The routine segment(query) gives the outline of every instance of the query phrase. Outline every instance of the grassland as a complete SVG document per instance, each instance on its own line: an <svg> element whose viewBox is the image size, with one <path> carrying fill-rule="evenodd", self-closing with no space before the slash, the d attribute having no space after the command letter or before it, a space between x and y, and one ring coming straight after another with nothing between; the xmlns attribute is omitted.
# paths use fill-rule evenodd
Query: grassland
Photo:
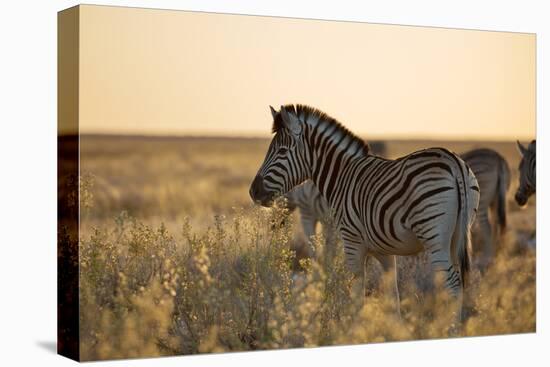
<svg viewBox="0 0 550 367"><path fill-rule="evenodd" d="M264 156L269 141L262 139L103 137L85 135L81 140L80 320L81 352L84 360L312 346L529 332L535 331L535 250L528 242L535 232L535 200L530 201L527 209L520 210L512 200L517 181L518 155L512 142L498 143L431 142L426 141L388 142L388 156L395 157L427 146L444 146L459 153L475 147L492 147L506 157L512 169L512 186L509 192L509 229L499 241L497 258L485 275L475 270L468 288L467 319L458 329L448 309L447 294L437 291L429 278L425 255L399 259L399 283L402 300L402 320L396 318L392 299L380 290L387 279L374 260L368 263L368 295L363 309L357 309L350 297L350 276L344 267L342 251L328 252L320 234L312 243L318 254L317 260L303 258L305 242L295 213L283 226L272 226L286 215L282 209L268 210L253 206L248 196L249 185Z"/></svg>

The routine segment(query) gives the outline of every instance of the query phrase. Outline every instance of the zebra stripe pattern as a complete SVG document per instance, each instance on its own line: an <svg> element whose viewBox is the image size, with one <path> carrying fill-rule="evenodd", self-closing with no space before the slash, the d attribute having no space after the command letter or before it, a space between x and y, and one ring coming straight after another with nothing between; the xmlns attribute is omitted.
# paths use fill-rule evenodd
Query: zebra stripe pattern
<svg viewBox="0 0 550 367"><path fill-rule="evenodd" d="M515 195L515 199L519 206L525 206L530 196L536 193L536 140L532 140L528 147L526 148L518 141L517 143L519 151L522 157L519 166L519 187Z"/></svg>
<svg viewBox="0 0 550 367"><path fill-rule="evenodd" d="M317 222L322 224L324 232L327 225L327 221L330 216L330 208L327 202L311 180L307 181L293 189L285 195L290 213L297 208L300 210L300 217L304 234L307 240L316 233ZM386 142L382 141L372 141L368 143L369 153L383 157L387 154ZM325 238L327 238L327 234L325 231Z"/></svg>
<svg viewBox="0 0 550 367"><path fill-rule="evenodd" d="M261 166L250 188L251 199L268 207L275 197L283 194L310 178L328 203L343 242L346 264L359 281L354 288L357 296L364 295L364 265L367 255L372 255L389 269L395 266L395 255L411 255L427 250L434 268L444 272L445 285L461 302L463 289L469 266L470 230L479 201L479 189L476 178L466 164L456 155L443 148L426 149L394 160L388 160L369 154L368 146L333 118L318 110L302 105L286 105L277 112L272 108L274 136Z"/></svg>
<svg viewBox="0 0 550 367"><path fill-rule="evenodd" d="M473 172L478 182L480 189L480 196L474 231L475 238L474 243L474 250L480 252L479 263L482 272L486 269L494 257L496 240L504 231L506 227L506 195L510 185L510 169L505 159L498 153L491 149L484 148L469 151L460 155ZM327 218L330 214L330 209L326 201L310 179L295 188L285 195L291 211L298 207L304 234L308 239L315 234L317 223L321 223L326 237Z"/></svg>

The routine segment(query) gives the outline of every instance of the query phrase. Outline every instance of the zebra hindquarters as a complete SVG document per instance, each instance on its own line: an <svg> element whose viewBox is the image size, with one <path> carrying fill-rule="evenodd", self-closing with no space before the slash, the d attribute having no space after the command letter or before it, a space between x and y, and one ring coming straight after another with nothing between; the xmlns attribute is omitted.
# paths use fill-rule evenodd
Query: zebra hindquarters
<svg viewBox="0 0 550 367"><path fill-rule="evenodd" d="M411 218L412 228L427 252L435 275L442 274L443 284L457 302L457 317L462 320L462 309L464 288L467 281L470 264L471 242L471 227L474 221L479 199L479 190L476 178L470 170L464 164L461 168L465 174L456 178L452 190L446 191L432 197L431 202L439 204L431 206L429 210L425 210L417 214L417 218ZM466 182L460 182L463 176ZM419 226L414 223L421 223Z"/></svg>
<svg viewBox="0 0 550 367"><path fill-rule="evenodd" d="M477 180L471 169L465 164L465 169L467 173L466 180L463 187L464 191L464 200L458 214L457 224L453 236L451 246L454 249L455 255L459 263L461 275L461 284L460 311L459 316L462 321L464 317L463 312L463 297L466 286L468 283L468 277L470 269L472 249L471 236L472 228L476 219L476 213L478 209L480 200L480 188Z"/></svg>

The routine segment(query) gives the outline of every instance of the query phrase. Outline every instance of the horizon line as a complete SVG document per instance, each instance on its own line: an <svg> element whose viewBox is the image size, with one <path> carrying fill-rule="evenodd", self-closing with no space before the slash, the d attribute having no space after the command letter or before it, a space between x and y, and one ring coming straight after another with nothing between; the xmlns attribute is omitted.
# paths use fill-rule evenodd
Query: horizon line
<svg viewBox="0 0 550 367"><path fill-rule="evenodd" d="M234 134L214 133L205 132L201 133L166 133L134 132L88 132L70 133L58 132L58 137L67 137L80 135L82 137L101 137L112 138L117 137L140 138L207 138L218 139L222 138L229 139L271 139L273 134L238 133ZM523 136L510 137L498 136L494 137L486 136L472 136L467 135L456 137L441 135L431 135L433 136L410 134L384 135L374 134L376 135L359 134L355 134L368 143L370 141L388 141L395 140L402 141L407 140L452 141L463 141L478 142L490 141L494 142L521 141L530 141L536 138L536 133L534 137L525 135Z"/></svg>

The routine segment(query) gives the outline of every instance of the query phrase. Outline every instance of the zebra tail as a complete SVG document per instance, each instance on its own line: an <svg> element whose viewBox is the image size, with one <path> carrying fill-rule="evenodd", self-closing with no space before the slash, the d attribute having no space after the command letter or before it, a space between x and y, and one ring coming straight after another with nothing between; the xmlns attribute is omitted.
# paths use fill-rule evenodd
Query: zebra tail
<svg viewBox="0 0 550 367"><path fill-rule="evenodd" d="M471 267L471 255L472 251L471 244L471 228L473 213L478 204L470 201L474 199L470 194L471 186L478 186L477 181L469 168L466 165L464 168L459 167L467 172L464 176L468 180L461 185L457 178L456 184L459 191L459 201L463 198L462 205L460 205L460 211L452 240L453 242L452 246L455 250L456 257L460 267L460 272L462 287L464 288L468 281L469 272Z"/></svg>
<svg viewBox="0 0 550 367"><path fill-rule="evenodd" d="M497 194L497 214L498 222L500 229L501 234L506 230L507 222L507 211L506 196L508 188L510 184L510 180L509 169L505 161L501 161L499 167L497 186L498 193Z"/></svg>

